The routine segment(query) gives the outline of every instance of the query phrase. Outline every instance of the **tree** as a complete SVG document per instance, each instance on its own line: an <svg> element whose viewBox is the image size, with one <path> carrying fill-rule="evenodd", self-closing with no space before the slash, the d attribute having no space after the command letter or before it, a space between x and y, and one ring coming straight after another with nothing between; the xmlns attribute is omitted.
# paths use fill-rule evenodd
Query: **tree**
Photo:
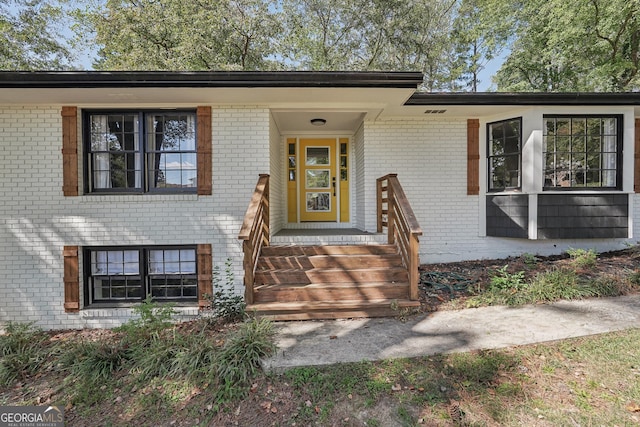
<svg viewBox="0 0 640 427"><path fill-rule="evenodd" d="M622 91L638 89L640 85L639 71L640 61L640 0L592 0L577 2L566 2L559 0L534 0L523 3L522 11L515 21L514 33L518 34L508 58L496 76L498 90L517 91Z"/></svg>
<svg viewBox="0 0 640 427"><path fill-rule="evenodd" d="M447 34L450 25L454 0L425 1L421 0L284 0L283 5L287 33L282 44L282 53L286 63L298 68L314 70L407 70L421 71L425 73L425 85L427 89L441 88L446 72Z"/></svg>
<svg viewBox="0 0 640 427"><path fill-rule="evenodd" d="M79 16L85 28L93 31L96 41L101 47L95 65L96 69L121 70L252 70L273 68L275 64L267 59L273 52L271 38L280 31L280 25L270 9L275 3L269 0L228 0L224 1L206 0L109 0L101 7L95 5Z"/></svg>
<svg viewBox="0 0 640 427"><path fill-rule="evenodd" d="M69 68L72 60L72 56L66 44L66 38L53 29L63 20L62 7L58 4L44 0L3 0L0 4L0 70L28 70L61 69Z"/></svg>
<svg viewBox="0 0 640 427"><path fill-rule="evenodd" d="M475 93L480 82L479 75L489 62L503 51L510 40L511 30L513 26L514 8L513 2L508 2L497 0L461 0L457 8L450 37L450 41L454 59L451 71L452 76L458 83L453 85L456 89L465 88Z"/></svg>

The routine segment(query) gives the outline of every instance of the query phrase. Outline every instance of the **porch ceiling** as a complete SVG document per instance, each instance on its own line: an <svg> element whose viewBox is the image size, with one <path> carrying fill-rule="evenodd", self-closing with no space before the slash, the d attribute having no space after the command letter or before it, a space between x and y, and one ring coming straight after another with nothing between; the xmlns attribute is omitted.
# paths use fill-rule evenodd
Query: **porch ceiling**
<svg viewBox="0 0 640 427"><path fill-rule="evenodd" d="M362 111L311 110L307 111L273 110L272 115L281 134L294 133L336 133L340 132L349 133L353 133L358 129L367 113ZM320 118L326 120L325 124L321 126L312 125L310 120ZM371 114L377 114L377 112L368 112Z"/></svg>

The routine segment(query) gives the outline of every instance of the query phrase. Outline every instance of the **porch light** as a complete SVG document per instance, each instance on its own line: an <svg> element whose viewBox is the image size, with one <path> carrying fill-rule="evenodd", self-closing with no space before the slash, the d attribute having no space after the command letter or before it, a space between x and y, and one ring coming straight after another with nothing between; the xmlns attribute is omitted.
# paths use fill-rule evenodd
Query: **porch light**
<svg viewBox="0 0 640 427"><path fill-rule="evenodd" d="M326 124L326 119L320 118L315 118L310 120L310 123L315 126L322 126Z"/></svg>

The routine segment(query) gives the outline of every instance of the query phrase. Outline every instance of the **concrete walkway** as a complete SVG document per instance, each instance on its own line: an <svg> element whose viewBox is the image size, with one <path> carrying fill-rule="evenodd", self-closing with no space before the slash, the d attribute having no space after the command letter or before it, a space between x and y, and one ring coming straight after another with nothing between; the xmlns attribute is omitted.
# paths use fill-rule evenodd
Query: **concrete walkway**
<svg viewBox="0 0 640 427"><path fill-rule="evenodd" d="M417 316L404 323L396 319L364 319L317 321L276 322L278 351L276 355L262 363L265 369L277 372L300 366L315 366L346 362L404 357L414 357L435 354L467 351L477 349L490 349L550 341L640 327L640 295L595 299L510 308L506 307L490 307L430 313Z"/></svg>

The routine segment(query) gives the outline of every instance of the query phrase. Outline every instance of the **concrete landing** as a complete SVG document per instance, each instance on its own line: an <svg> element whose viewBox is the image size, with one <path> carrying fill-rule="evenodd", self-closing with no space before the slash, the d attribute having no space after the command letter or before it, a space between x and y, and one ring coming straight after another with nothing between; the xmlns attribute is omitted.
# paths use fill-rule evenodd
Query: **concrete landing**
<svg viewBox="0 0 640 427"><path fill-rule="evenodd" d="M405 357L415 357L436 354L468 351L478 349L491 349L550 341L640 327L640 295L622 297L567 301L550 304L532 305L514 308L500 306L429 313L410 318L405 324L394 318L314 321L276 322L278 352L274 357L263 361L264 370L279 372L298 366L316 366L347 362Z"/></svg>

